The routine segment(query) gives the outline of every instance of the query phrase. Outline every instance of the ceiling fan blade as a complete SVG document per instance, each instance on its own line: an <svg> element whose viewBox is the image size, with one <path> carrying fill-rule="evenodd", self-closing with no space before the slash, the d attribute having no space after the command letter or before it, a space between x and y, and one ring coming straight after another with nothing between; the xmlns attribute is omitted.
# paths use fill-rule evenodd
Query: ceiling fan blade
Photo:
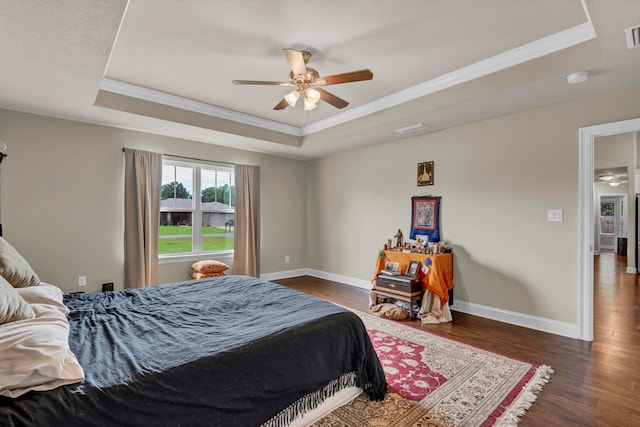
<svg viewBox="0 0 640 427"><path fill-rule="evenodd" d="M316 88L320 93L320 98L326 102L330 103L330 104L339 109L346 107L349 103L333 94L321 88Z"/></svg>
<svg viewBox="0 0 640 427"><path fill-rule="evenodd" d="M286 56L294 76L303 75L301 76L306 76L307 71L302 52L289 48L282 49Z"/></svg>
<svg viewBox="0 0 640 427"><path fill-rule="evenodd" d="M283 82L267 81L263 81L241 80L234 80L232 81L234 84L241 85L268 85L289 86L294 86L289 82Z"/></svg>
<svg viewBox="0 0 640 427"><path fill-rule="evenodd" d="M367 80L371 80L373 77L373 73L368 69L361 70L322 77L318 78L316 84L321 85L329 85L345 83Z"/></svg>
<svg viewBox="0 0 640 427"><path fill-rule="evenodd" d="M284 109L288 106L288 102L284 98L272 109L276 110L280 110Z"/></svg>

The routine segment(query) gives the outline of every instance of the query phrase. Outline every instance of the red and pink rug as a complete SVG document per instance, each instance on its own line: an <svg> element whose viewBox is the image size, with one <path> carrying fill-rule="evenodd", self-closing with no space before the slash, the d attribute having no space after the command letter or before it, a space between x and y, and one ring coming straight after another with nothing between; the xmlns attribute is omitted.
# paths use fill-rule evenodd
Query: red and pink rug
<svg viewBox="0 0 640 427"><path fill-rule="evenodd" d="M533 403L553 372L550 366L527 363L405 326L397 322L379 318L363 313L357 313L363 320L385 371L390 393L382 402L371 402L364 394L315 423L313 427L412 426L514 426Z"/></svg>

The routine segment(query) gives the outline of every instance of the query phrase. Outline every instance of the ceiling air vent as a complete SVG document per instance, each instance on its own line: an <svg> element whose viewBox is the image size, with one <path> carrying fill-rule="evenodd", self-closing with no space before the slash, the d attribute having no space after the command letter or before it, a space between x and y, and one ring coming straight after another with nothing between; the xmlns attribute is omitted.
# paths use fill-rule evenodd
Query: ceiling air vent
<svg viewBox="0 0 640 427"><path fill-rule="evenodd" d="M422 123L412 125L396 129L393 131L401 135L417 132L428 128L428 126Z"/></svg>
<svg viewBox="0 0 640 427"><path fill-rule="evenodd" d="M636 25L636 26L625 29L626 36L628 48L631 49L640 46L640 25Z"/></svg>

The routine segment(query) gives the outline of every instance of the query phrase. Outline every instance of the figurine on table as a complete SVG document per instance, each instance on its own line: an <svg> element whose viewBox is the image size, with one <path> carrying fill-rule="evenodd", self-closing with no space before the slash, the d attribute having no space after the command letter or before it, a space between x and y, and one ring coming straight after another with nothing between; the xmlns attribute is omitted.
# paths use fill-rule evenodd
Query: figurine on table
<svg viewBox="0 0 640 427"><path fill-rule="evenodd" d="M399 248L401 251L404 246L403 239L403 234L399 228L398 230L394 237L396 238L396 248Z"/></svg>

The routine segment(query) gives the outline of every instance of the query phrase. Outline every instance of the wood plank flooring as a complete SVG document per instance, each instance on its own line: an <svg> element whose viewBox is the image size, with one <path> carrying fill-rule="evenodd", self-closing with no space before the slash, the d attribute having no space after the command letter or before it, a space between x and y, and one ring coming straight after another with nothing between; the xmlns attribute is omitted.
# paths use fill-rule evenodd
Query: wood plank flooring
<svg viewBox="0 0 640 427"><path fill-rule="evenodd" d="M453 311L454 322L440 325L422 325L418 319L404 322L414 327L512 357L531 362L550 365L555 371L535 403L521 420L519 427L542 426L640 426L640 289L638 276L625 273L626 258L606 251L595 258L594 320L594 341L590 343L528 329ZM357 310L368 312L368 291L331 281L305 276L275 281L281 284Z"/></svg>

